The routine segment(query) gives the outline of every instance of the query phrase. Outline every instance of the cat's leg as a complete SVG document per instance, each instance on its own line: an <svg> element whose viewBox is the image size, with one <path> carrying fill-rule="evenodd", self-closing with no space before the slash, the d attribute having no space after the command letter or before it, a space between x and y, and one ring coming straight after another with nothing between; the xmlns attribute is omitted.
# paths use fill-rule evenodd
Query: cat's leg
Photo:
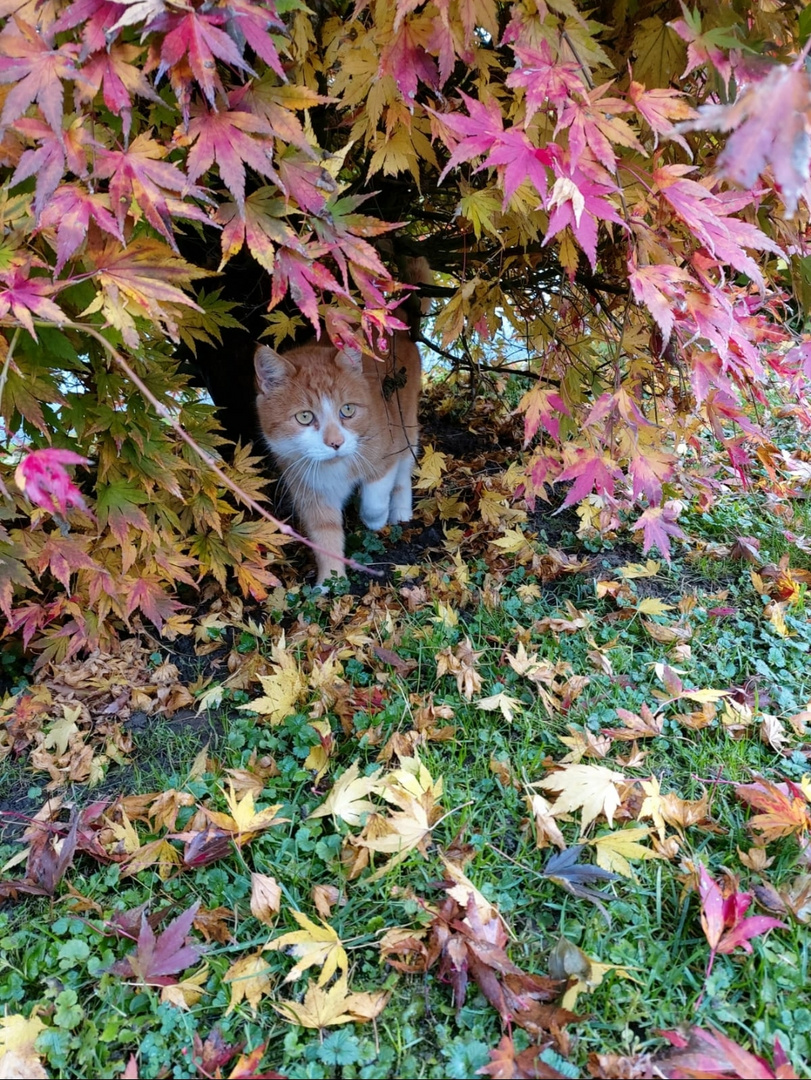
<svg viewBox="0 0 811 1080"><path fill-rule="evenodd" d="M390 520L389 513L391 496L397 477L398 464L394 466L382 477L376 481L366 482L362 485L361 494L360 512L363 523L371 530L376 531L380 529Z"/></svg>
<svg viewBox="0 0 811 1080"><path fill-rule="evenodd" d="M413 515L412 482L411 476L414 463L413 455L409 454L400 458L396 467L395 479L391 494L388 521L392 524L411 521Z"/></svg>
<svg viewBox="0 0 811 1080"><path fill-rule="evenodd" d="M342 508L314 498L299 508L299 515L304 532L322 550L314 552L317 566L317 584L321 585L328 581L333 574L340 578L346 577L346 566L341 560L344 554L344 534Z"/></svg>

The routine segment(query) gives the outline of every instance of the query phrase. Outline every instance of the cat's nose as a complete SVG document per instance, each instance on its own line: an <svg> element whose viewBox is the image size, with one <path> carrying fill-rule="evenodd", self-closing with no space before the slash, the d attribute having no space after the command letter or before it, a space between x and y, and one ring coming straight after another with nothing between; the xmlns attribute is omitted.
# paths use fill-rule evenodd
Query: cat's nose
<svg viewBox="0 0 811 1080"><path fill-rule="evenodd" d="M345 443L345 436L337 429L325 432L324 437L324 441L327 446L337 451Z"/></svg>

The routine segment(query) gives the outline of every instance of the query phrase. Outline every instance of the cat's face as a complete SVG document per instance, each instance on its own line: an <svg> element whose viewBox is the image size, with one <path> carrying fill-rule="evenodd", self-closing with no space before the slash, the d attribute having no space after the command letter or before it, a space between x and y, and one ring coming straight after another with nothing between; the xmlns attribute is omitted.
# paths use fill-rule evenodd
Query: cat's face
<svg viewBox="0 0 811 1080"><path fill-rule="evenodd" d="M360 452L369 411L369 392L358 365L330 347L308 346L281 356L267 347L260 347L256 352L257 407L263 432L271 451L283 462L304 460L328 465L355 458Z"/></svg>

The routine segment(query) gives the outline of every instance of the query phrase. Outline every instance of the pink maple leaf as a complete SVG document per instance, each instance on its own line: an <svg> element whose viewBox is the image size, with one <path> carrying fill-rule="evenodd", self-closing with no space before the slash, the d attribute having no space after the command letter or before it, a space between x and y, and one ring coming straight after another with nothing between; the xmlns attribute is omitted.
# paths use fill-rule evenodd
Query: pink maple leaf
<svg viewBox="0 0 811 1080"><path fill-rule="evenodd" d="M286 28L279 16L271 0L228 0L225 10L224 28L228 34L237 44L242 54L244 50L244 41L285 83L287 79L282 63L270 32L272 30L285 32Z"/></svg>
<svg viewBox="0 0 811 1080"><path fill-rule="evenodd" d="M807 130L807 116L811 101L811 79L805 67L778 65L771 69L763 80L744 88L732 105L708 105L699 109L697 116L680 126L681 131L699 130L732 132L717 162L717 173L746 188L750 188L767 167L771 169L790 217L796 209L798 198L809 178L811 147Z"/></svg>
<svg viewBox="0 0 811 1080"><path fill-rule="evenodd" d="M277 252L270 304L271 309L279 303L289 290L292 299L314 327L317 336L321 333L318 313L318 299L316 291L327 290L347 297L347 292L330 271L317 260L327 252L323 245L310 244L305 254L283 247Z"/></svg>
<svg viewBox="0 0 811 1080"><path fill-rule="evenodd" d="M647 307L661 330L664 341L669 341L674 324L676 307L684 300L684 284L693 280L692 276L686 268L664 264L641 266L629 263L629 280L635 300Z"/></svg>
<svg viewBox="0 0 811 1080"><path fill-rule="evenodd" d="M633 529L641 529L643 533L643 550L646 554L652 547L656 547L667 562L671 563L670 548L670 538L684 538L684 533L675 522L682 508L671 500L661 507L650 507L644 511L636 521L629 527Z"/></svg>
<svg viewBox="0 0 811 1080"><path fill-rule="evenodd" d="M24 150L9 183L12 188L32 176L36 176L34 203L35 215L39 216L64 175L66 168L66 142L61 131L57 135L45 121L33 118L19 118L15 126L15 130L27 136L39 140L36 148ZM85 162L74 162L73 171L79 174L86 172Z"/></svg>
<svg viewBox="0 0 811 1080"><path fill-rule="evenodd" d="M617 160L611 144L616 143L644 154L644 150L631 128L617 114L631 111L632 106L622 99L605 96L612 83L607 83L585 92L578 98L570 98L560 112L555 134L564 129L568 132L569 151L572 162L578 164L587 146L595 159L610 172L614 172Z"/></svg>
<svg viewBox="0 0 811 1080"><path fill-rule="evenodd" d="M437 71L435 61L426 51L427 39L420 32L419 26L406 21L399 26L381 53L380 64L380 75L391 75L400 92L409 104L413 104L419 81L431 87L437 87Z"/></svg>
<svg viewBox="0 0 811 1080"><path fill-rule="evenodd" d="M128 140L131 123L132 97L137 95L157 103L162 102L141 70L133 62L143 51L143 47L119 43L94 53L78 72L75 96L78 103L90 103L101 89L104 104L113 113L122 117L124 138Z"/></svg>
<svg viewBox="0 0 811 1080"><path fill-rule="evenodd" d="M53 292L54 285L50 277L29 278L27 268L15 266L4 272L0 272L0 282L5 282L5 288L0 284L0 318L4 318L10 311L36 341L37 339L32 315L61 325L65 319L65 314L46 294Z"/></svg>
<svg viewBox="0 0 811 1080"><path fill-rule="evenodd" d="M455 146L448 162L439 177L439 183L443 181L448 172L461 163L486 154L503 133L503 120L500 107L496 99L485 105L461 91L460 96L468 108L469 117L460 112L439 113L429 108L427 110L434 117L443 141L450 146Z"/></svg>
<svg viewBox="0 0 811 1080"><path fill-rule="evenodd" d="M177 195L203 197L203 192L192 184L197 175L187 177L175 165L163 160L168 149L143 132L125 149L99 149L96 161L96 177L110 179L109 189L112 209L121 228L133 205L142 212L147 221L174 246L173 215L185 216L204 221L209 219L193 204L181 203L174 198L170 207L170 198Z"/></svg>
<svg viewBox="0 0 811 1080"><path fill-rule="evenodd" d="M30 104L36 101L43 115L55 132L61 132L62 126L64 89L62 79L71 80L76 76L75 61L78 50L78 44L67 43L54 50L48 35L14 16L17 32L5 34L3 38L3 51L0 57L0 83L16 83L7 95L0 116L0 127L10 124L22 116Z"/></svg>
<svg viewBox="0 0 811 1080"><path fill-rule="evenodd" d="M589 449L580 448L575 451L575 460L562 471L557 478L558 481L574 481L562 507L570 506L580 501L596 490L597 494L613 496L616 481L621 475L619 468L609 459Z"/></svg>
<svg viewBox="0 0 811 1080"><path fill-rule="evenodd" d="M556 161L554 167L557 177L546 203L546 209L551 210L544 245L569 226L592 266L596 267L598 228L599 220L612 221L626 228L625 223L609 200L610 196L619 190L600 166L584 157L578 166L568 168L562 163ZM588 164L588 173L583 167Z"/></svg>
<svg viewBox="0 0 811 1080"><path fill-rule="evenodd" d="M245 197L246 164L270 179L284 192L284 186L271 162L273 143L270 128L262 118L243 111L226 110L215 112L201 106L192 118L189 128L189 141L193 144L187 159L188 180L193 182L205 173L216 160L221 178L241 210Z"/></svg>
<svg viewBox="0 0 811 1080"><path fill-rule="evenodd" d="M40 226L45 229L54 228L57 236L56 253L58 257L53 272L58 275L68 259L75 253L86 236L91 219L107 233L124 243L124 237L120 226L110 211L109 196L104 193L91 193L78 183L62 184L47 204L40 218Z"/></svg>
<svg viewBox="0 0 811 1080"><path fill-rule="evenodd" d="M225 21L225 12L219 11L203 14L202 9L184 14L165 13L148 25L151 31L168 30L163 40L160 51L160 65L157 76L158 80L171 68L176 67L185 58L194 77L208 101L213 107L217 90L222 91L222 85L216 70L216 59L220 59L235 68L252 73L250 66L244 61L240 50L229 35L217 27Z"/></svg>
<svg viewBox="0 0 811 1080"><path fill-rule="evenodd" d="M72 451L53 448L48 448L29 452L15 470L15 481L22 492L35 504L54 513L65 515L69 507L74 506L87 510L84 498L63 467L68 464L89 464L88 459Z"/></svg>
<svg viewBox="0 0 811 1080"><path fill-rule="evenodd" d="M525 90L525 127L529 124L536 112L551 105L559 110L575 93L583 93L585 88L578 64L554 59L547 41L542 41L537 48L525 45L516 45L514 51L520 65L507 75L506 82L507 87L523 86Z"/></svg>
<svg viewBox="0 0 811 1080"><path fill-rule="evenodd" d="M52 26L53 34L58 34L82 24L82 39L84 43L83 53L86 55L107 49L115 35L113 28L122 15L121 3L115 3L110 0L73 0L59 16Z"/></svg>

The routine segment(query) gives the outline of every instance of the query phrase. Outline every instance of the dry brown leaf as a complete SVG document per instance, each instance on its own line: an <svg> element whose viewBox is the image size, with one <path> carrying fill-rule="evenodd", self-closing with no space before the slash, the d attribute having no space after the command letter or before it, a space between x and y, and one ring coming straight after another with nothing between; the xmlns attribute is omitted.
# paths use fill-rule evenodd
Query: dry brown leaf
<svg viewBox="0 0 811 1080"><path fill-rule="evenodd" d="M326 921L330 918L332 907L339 901L340 893L337 887L333 885L314 885L311 891L311 896L316 910L321 918Z"/></svg>
<svg viewBox="0 0 811 1080"><path fill-rule="evenodd" d="M250 906L252 914L261 922L267 925L272 925L280 910L281 902L281 888L273 877L254 872L251 876L251 895Z"/></svg>

